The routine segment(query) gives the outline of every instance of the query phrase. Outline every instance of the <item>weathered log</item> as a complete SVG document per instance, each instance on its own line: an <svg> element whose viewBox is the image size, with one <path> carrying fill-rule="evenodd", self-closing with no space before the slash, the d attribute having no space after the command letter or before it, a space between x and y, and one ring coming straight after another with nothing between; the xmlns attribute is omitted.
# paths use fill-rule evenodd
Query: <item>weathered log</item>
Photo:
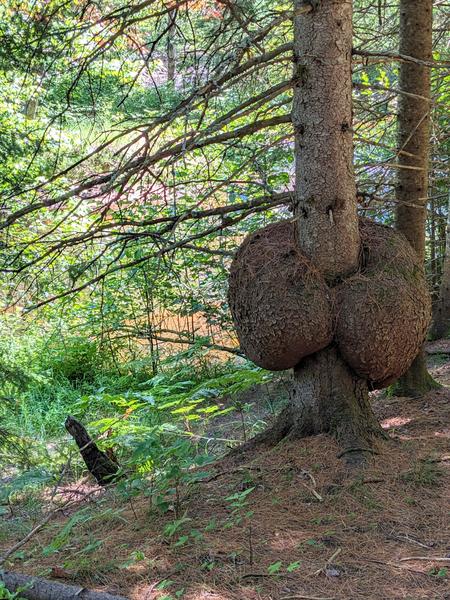
<svg viewBox="0 0 450 600"><path fill-rule="evenodd" d="M91 438L83 425L73 417L68 416L65 422L65 428L74 439L80 449L80 453L88 469L100 485L105 485L111 482L116 476L120 467L115 461L111 460L107 454L99 449L95 442Z"/></svg>
<svg viewBox="0 0 450 600"><path fill-rule="evenodd" d="M0 580L9 591L13 593L18 593L18 597L30 600L127 600L124 596L113 595L109 593L92 591L80 586L63 584L37 577L20 574L7 571L0 571Z"/></svg>

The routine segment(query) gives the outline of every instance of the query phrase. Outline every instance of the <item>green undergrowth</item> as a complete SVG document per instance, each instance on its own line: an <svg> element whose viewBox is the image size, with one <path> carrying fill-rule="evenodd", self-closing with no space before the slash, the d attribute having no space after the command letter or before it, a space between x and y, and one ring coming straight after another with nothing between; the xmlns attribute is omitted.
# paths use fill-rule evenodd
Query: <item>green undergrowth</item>
<svg viewBox="0 0 450 600"><path fill-rule="evenodd" d="M74 443L65 431L64 422L69 414L82 422L101 448L112 452L126 474L118 483L118 490L126 499L146 493L158 510L181 510L179 495L181 487L204 476L202 469L227 447L253 433L259 422L249 415L254 403L244 399L249 390L270 385L273 375L241 359L226 361L210 360L203 349L193 348L161 361L158 373L153 373L150 361L141 357L118 365L109 359L95 341L78 337L62 340L30 343L27 348L12 348L3 353L4 375L0 385L4 400L0 405L0 514L15 516L15 505L21 505L58 485L76 480L87 472ZM215 422L226 423L226 433L216 431Z"/></svg>

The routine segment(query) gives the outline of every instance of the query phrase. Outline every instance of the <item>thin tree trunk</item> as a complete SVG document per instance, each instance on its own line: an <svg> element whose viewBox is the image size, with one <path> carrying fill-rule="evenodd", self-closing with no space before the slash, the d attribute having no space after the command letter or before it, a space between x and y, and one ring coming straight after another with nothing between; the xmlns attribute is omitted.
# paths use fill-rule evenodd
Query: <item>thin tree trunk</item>
<svg viewBox="0 0 450 600"><path fill-rule="evenodd" d="M167 82L175 82L175 47L173 42L175 30L175 17L177 11L173 10L168 12L168 18L169 22L167 36L167 45L166 49L167 53Z"/></svg>
<svg viewBox="0 0 450 600"><path fill-rule="evenodd" d="M404 234L419 256L423 264L425 260L425 232L428 180L430 121L430 69L423 65L411 62L401 62L399 69L399 88L409 94L401 94L399 99L398 118L398 149L405 151L399 154L398 162L401 167L398 171L396 194L397 203L396 220L397 229ZM400 0L400 53L426 61L432 61L432 0ZM395 386L395 394L405 396L419 396L438 386L427 370L423 348L406 374L399 379Z"/></svg>
<svg viewBox="0 0 450 600"><path fill-rule="evenodd" d="M446 337L450 334L450 193L449 195L446 234L446 242L442 276L439 294L435 310L431 333L432 339L438 339Z"/></svg>
<svg viewBox="0 0 450 600"><path fill-rule="evenodd" d="M438 275L437 253L436 228L436 210L434 197L430 198L430 208L428 216L430 221L430 261L431 283L431 292L433 303L435 303L439 294L438 293L438 280L439 282Z"/></svg>

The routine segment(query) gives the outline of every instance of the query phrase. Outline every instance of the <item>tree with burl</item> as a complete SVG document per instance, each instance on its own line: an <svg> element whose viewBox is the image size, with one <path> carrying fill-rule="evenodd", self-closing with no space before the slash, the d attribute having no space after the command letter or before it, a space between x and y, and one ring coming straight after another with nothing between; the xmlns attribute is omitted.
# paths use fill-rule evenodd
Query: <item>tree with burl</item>
<svg viewBox="0 0 450 600"><path fill-rule="evenodd" d="M241 347L249 359L265 369L274 370L294 369L290 401L272 428L256 437L250 445L276 443L285 437L300 437L324 432L332 434L343 447L343 455L350 462L362 462L383 432L370 408L368 389L387 387L408 369L424 341L431 315L431 304L422 264L404 236L389 227L358 217L353 162L351 79L352 29L352 5L351 1L322 0L314 5L296 2L294 17L294 98L292 117L295 133L296 181L293 219L273 224L248 236L234 257L229 278L229 303Z"/></svg>

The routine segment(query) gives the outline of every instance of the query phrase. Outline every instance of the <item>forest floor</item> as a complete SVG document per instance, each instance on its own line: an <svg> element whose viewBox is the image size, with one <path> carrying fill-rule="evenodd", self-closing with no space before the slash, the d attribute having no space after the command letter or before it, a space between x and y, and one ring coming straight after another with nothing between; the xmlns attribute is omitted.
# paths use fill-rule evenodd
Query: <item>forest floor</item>
<svg viewBox="0 0 450 600"><path fill-rule="evenodd" d="M180 490L180 513L160 515L150 508L149 499L142 496L124 504L113 490L99 489L87 480L64 487L66 498L80 498L76 505L59 513L15 555L5 568L23 573L38 575L121 594L133 600L177 599L194 600L396 599L450 599L450 541L449 518L450 479L450 344L441 343L429 347L433 375L446 387L419 398L395 398L379 392L373 398L375 411L390 437L362 472L348 471L338 457L339 447L326 435L281 444L269 451L247 456L240 466L220 462L202 482ZM31 526L17 516L0 516L0 555L25 535ZM97 504L99 508L96 520L83 519L84 511Z"/></svg>

